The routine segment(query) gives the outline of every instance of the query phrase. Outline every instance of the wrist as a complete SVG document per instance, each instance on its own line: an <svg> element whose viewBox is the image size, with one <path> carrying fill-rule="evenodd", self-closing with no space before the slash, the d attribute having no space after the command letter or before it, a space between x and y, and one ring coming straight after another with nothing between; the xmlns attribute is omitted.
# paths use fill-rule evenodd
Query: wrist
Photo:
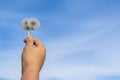
<svg viewBox="0 0 120 80"><path fill-rule="evenodd" d="M27 67L23 68L22 73L22 80L39 80L39 71L36 67L32 66Z"/></svg>
<svg viewBox="0 0 120 80"><path fill-rule="evenodd" d="M31 72L38 73L38 75L40 71L39 68L35 65L25 65L27 66L23 66L22 69L22 73L27 72Z"/></svg>

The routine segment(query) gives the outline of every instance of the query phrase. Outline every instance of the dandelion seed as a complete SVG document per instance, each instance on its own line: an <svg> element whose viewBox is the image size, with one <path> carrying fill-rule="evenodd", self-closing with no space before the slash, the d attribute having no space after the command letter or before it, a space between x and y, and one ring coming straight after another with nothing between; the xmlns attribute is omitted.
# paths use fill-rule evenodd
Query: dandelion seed
<svg viewBox="0 0 120 80"><path fill-rule="evenodd" d="M32 31L33 30L39 27L40 25L40 23L38 19L34 18L30 18L28 21L28 25L31 26Z"/></svg>
<svg viewBox="0 0 120 80"><path fill-rule="evenodd" d="M24 20L23 18L22 24L23 28L28 31L28 37L32 37L33 30L39 27L40 25L40 23L38 19L34 18L25 18Z"/></svg>

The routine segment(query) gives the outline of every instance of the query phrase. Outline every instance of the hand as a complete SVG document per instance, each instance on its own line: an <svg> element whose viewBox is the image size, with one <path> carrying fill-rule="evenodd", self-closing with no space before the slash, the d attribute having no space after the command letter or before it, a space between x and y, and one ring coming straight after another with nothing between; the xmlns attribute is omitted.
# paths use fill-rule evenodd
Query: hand
<svg viewBox="0 0 120 80"><path fill-rule="evenodd" d="M38 78L36 79L34 77L38 77L39 76L39 73L43 65L45 59L46 51L45 47L44 46L41 41L37 40L39 39L29 38L27 38L23 41L27 44L26 45L23 50L22 57L22 74L23 72L22 80L27 80L26 76L29 76L29 78L31 74L32 75L31 78L33 76L33 79L27 79L29 80L38 80Z"/></svg>

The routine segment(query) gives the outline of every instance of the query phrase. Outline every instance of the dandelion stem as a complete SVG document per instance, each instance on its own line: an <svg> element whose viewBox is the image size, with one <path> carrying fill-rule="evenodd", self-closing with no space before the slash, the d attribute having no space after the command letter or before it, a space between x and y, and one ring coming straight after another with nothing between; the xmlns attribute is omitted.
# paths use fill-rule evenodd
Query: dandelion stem
<svg viewBox="0 0 120 80"><path fill-rule="evenodd" d="M30 37L32 37L32 30L30 28Z"/></svg>
<svg viewBox="0 0 120 80"><path fill-rule="evenodd" d="M31 36L30 30L26 30L28 31L28 37L32 37Z"/></svg>
<svg viewBox="0 0 120 80"><path fill-rule="evenodd" d="M30 31L29 29L30 33L30 37L32 37L32 26L30 26Z"/></svg>
<svg viewBox="0 0 120 80"><path fill-rule="evenodd" d="M33 30L31 28L31 38L33 35Z"/></svg>

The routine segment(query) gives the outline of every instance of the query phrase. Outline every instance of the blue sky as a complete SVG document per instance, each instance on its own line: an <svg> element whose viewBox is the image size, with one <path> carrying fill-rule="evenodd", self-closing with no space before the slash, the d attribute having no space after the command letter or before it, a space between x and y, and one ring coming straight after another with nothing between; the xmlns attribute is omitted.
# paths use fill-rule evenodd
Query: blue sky
<svg viewBox="0 0 120 80"><path fill-rule="evenodd" d="M22 29L21 24L22 19L26 17L35 17L40 20L41 24L40 28L35 31L33 36L40 39L45 45L47 49L47 55L45 63L43 68L41 72L41 80L120 80L120 36L120 0L1 0L0 5L0 80L19 80L21 76L21 56L22 50L24 46L23 39L27 37L26 31Z"/></svg>

